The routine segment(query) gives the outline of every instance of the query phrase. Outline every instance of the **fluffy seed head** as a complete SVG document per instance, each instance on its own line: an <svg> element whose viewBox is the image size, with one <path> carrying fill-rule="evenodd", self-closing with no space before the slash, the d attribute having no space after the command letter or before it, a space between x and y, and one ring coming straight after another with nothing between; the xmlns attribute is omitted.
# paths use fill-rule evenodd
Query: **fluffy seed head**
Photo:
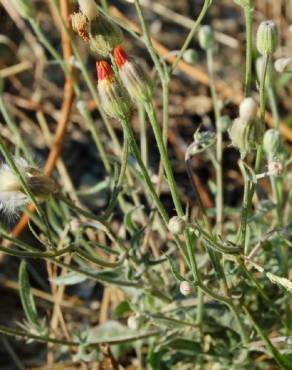
<svg viewBox="0 0 292 370"><path fill-rule="evenodd" d="M205 26L200 27L198 35L199 41L199 43L202 49L207 50L213 47L214 41L214 33L211 27L207 25L203 25Z"/></svg>
<svg viewBox="0 0 292 370"><path fill-rule="evenodd" d="M90 39L90 45L91 51L95 54L100 55L104 57L108 57L116 46L122 43L123 39L123 35L121 30L118 26L101 15L100 15L95 19L91 22Z"/></svg>
<svg viewBox="0 0 292 370"><path fill-rule="evenodd" d="M273 160L268 163L268 171L271 176L280 176L282 174L284 167L282 162L278 160Z"/></svg>
<svg viewBox="0 0 292 370"><path fill-rule="evenodd" d="M257 104L255 100L251 97L249 97L244 99L243 99L239 107L239 116L241 119L250 122L248 121L252 121L256 118L257 110Z"/></svg>
<svg viewBox="0 0 292 370"><path fill-rule="evenodd" d="M143 68L128 57L126 53L122 47L118 46L113 50L114 59L116 63L119 70L119 74L122 81L130 96L134 101L139 102L146 102L151 100L153 91L153 87L149 77Z"/></svg>
<svg viewBox="0 0 292 370"><path fill-rule="evenodd" d="M77 33L85 42L89 42L88 26L88 22L87 18L83 13L79 12L78 13L74 13L71 17L71 22L73 31Z"/></svg>
<svg viewBox="0 0 292 370"><path fill-rule="evenodd" d="M27 195L24 191L19 177L15 174L8 164L2 163L0 166L0 209L9 216L16 215L19 209L28 203L29 199ZM44 200L51 196L56 190L56 185L54 180L42 173L39 169L29 166L25 160L21 158L15 158L14 160L17 167L27 184L27 185L34 196L39 200Z"/></svg>
<svg viewBox="0 0 292 370"><path fill-rule="evenodd" d="M192 292L192 288L189 282L187 281L182 281L180 284L180 291L182 295L187 296Z"/></svg>
<svg viewBox="0 0 292 370"><path fill-rule="evenodd" d="M94 0L78 0L80 10L90 21L94 20L99 14L97 6Z"/></svg>
<svg viewBox="0 0 292 370"><path fill-rule="evenodd" d="M256 45L258 50L261 55L268 55L274 53L277 47L278 43L278 35L277 28L274 22L270 20L268 20L261 23L258 28L256 38Z"/></svg>
<svg viewBox="0 0 292 370"><path fill-rule="evenodd" d="M175 216L170 219L168 224L168 228L171 233L175 235L181 234L184 232L185 226L185 222L182 217L176 216Z"/></svg>
<svg viewBox="0 0 292 370"><path fill-rule="evenodd" d="M98 90L102 106L105 112L109 116L113 118L119 119L123 119L128 118L131 113L132 107L131 101L129 96L126 90L120 84L115 78L112 69L110 65L107 61L98 61L97 64L98 86Z"/></svg>

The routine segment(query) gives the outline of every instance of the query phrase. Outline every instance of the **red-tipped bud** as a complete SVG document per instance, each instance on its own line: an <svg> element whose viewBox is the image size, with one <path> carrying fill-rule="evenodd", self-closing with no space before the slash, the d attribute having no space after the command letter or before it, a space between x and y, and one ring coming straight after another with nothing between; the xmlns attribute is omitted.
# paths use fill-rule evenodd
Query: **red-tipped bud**
<svg viewBox="0 0 292 370"><path fill-rule="evenodd" d="M147 74L143 68L138 64L129 58L126 53L120 45L114 49L113 53L115 62L119 70L119 74L122 81L129 94L133 100L138 102L151 100L152 94L153 93L152 84Z"/></svg>
<svg viewBox="0 0 292 370"><path fill-rule="evenodd" d="M98 61L96 64L98 79L99 81L106 80L112 80L113 78L113 72L110 64L106 61L101 60L103 61Z"/></svg>
<svg viewBox="0 0 292 370"><path fill-rule="evenodd" d="M116 79L110 65L107 61L97 61L98 86L98 90L101 102L101 105L106 114L113 118L120 119L124 119L130 116L132 106L130 98L127 92L124 88Z"/></svg>

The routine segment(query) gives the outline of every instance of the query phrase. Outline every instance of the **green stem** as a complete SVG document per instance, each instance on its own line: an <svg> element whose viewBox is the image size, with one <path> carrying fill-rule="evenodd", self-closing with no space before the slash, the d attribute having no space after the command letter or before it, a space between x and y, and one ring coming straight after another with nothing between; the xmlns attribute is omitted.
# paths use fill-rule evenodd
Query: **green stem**
<svg viewBox="0 0 292 370"><path fill-rule="evenodd" d="M252 73L252 50L253 44L252 39L252 35L253 29L252 31L253 15L253 8L251 4L249 3L248 5L244 7L244 11L246 30L246 60L245 81L245 97L249 97L251 95Z"/></svg>
<svg viewBox="0 0 292 370"><path fill-rule="evenodd" d="M177 56L171 68L170 74L172 74L176 68L184 53L188 47L193 38L203 19L206 14L207 11L212 2L212 0L205 0L203 6L199 15L193 25L193 26L184 42L184 43Z"/></svg>

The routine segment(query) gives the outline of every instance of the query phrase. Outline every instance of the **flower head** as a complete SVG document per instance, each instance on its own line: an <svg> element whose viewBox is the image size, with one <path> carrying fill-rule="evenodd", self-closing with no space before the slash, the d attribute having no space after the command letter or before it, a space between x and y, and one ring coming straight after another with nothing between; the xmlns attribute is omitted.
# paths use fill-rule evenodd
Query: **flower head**
<svg viewBox="0 0 292 370"><path fill-rule="evenodd" d="M19 178L7 163L2 163L0 166L0 210L10 216L16 215L20 208L27 204L30 200L26 193L24 192L23 187ZM36 168L29 166L27 162L22 158L16 158L14 160L17 167L32 193L38 200L42 200L46 199L55 192L56 188L55 181Z"/></svg>
<svg viewBox="0 0 292 370"><path fill-rule="evenodd" d="M118 45L123 41L123 35L121 29L115 24L100 14L99 16L90 23L90 45L91 51L95 54L100 55L104 57L108 57L114 48Z"/></svg>
<svg viewBox="0 0 292 370"><path fill-rule="evenodd" d="M129 58L124 50L120 45L114 49L113 53L115 62L118 68L120 77L123 83L129 94L133 100L139 102L144 101L148 101L151 99L153 91L152 84L147 74L141 66Z"/></svg>
<svg viewBox="0 0 292 370"><path fill-rule="evenodd" d="M87 17L82 13L80 12L76 13L74 13L71 17L71 22L73 31L77 33L85 42L89 42L88 23Z"/></svg>
<svg viewBox="0 0 292 370"><path fill-rule="evenodd" d="M107 61L102 60L97 62L98 88L98 90L101 101L102 106L104 110L110 117L118 119L123 119L129 117L131 110L132 106L130 98L127 92L124 88L116 79L110 65Z"/></svg>

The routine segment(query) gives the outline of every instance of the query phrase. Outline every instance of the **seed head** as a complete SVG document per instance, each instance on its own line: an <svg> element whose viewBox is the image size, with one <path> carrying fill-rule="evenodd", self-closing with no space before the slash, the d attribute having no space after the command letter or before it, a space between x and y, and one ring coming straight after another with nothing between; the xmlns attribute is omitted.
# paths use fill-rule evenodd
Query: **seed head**
<svg viewBox="0 0 292 370"><path fill-rule="evenodd" d="M273 54L277 47L278 43L278 35L277 28L274 22L270 20L268 20L261 23L258 28L256 38L256 45L258 50L261 55L266 55Z"/></svg>
<svg viewBox="0 0 292 370"><path fill-rule="evenodd" d="M78 0L80 11L86 16L89 21L91 21L98 17L99 14L97 6L94 0Z"/></svg>
<svg viewBox="0 0 292 370"><path fill-rule="evenodd" d="M122 81L130 96L134 101L139 102L146 102L151 100L153 91L153 87L149 77L143 68L138 64L132 60L129 59L126 53L122 47L118 46L113 50L114 59L119 71L119 75Z"/></svg>
<svg viewBox="0 0 292 370"><path fill-rule="evenodd" d="M250 97L243 99L243 100L240 105L239 110L239 116L241 119L249 122L252 121L256 119L257 111L257 104L255 100L251 97Z"/></svg>
<svg viewBox="0 0 292 370"><path fill-rule="evenodd" d="M80 12L76 13L74 13L71 17L71 22L73 31L77 33L85 42L89 42L88 23L87 17L82 13Z"/></svg>
<svg viewBox="0 0 292 370"><path fill-rule="evenodd" d="M182 217L176 216L175 216L170 219L168 224L168 228L171 233L175 235L181 234L184 232L185 228L185 222Z"/></svg>
<svg viewBox="0 0 292 370"><path fill-rule="evenodd" d="M124 88L116 79L113 73L112 69L110 65L107 61L100 61L96 63L97 67L98 81L98 90L102 106L104 110L110 117L118 119L123 119L128 118L131 112L132 107L130 98L127 92Z"/></svg>
<svg viewBox="0 0 292 370"><path fill-rule="evenodd" d="M187 281L182 281L180 284L180 291L182 295L187 296L192 292L192 288L190 283Z"/></svg>
<svg viewBox="0 0 292 370"><path fill-rule="evenodd" d="M20 208L27 204L30 199L24 191L20 180L7 163L2 163L0 166L0 208L2 211L10 216L16 215ZM39 200L44 200L50 197L56 190L56 185L53 179L52 179L36 168L29 166L25 160L21 158L15 158L14 161L33 195Z"/></svg>
<svg viewBox="0 0 292 370"><path fill-rule="evenodd" d="M92 53L100 55L104 57L108 57L114 48L118 45L122 43L123 39L123 35L121 29L115 24L107 19L103 15L99 15L98 17L91 22L90 37L90 46Z"/></svg>
<svg viewBox="0 0 292 370"><path fill-rule="evenodd" d="M202 49L207 50L213 47L214 41L214 33L211 27L207 25L203 25L205 26L200 27L198 35L199 41L199 43Z"/></svg>

